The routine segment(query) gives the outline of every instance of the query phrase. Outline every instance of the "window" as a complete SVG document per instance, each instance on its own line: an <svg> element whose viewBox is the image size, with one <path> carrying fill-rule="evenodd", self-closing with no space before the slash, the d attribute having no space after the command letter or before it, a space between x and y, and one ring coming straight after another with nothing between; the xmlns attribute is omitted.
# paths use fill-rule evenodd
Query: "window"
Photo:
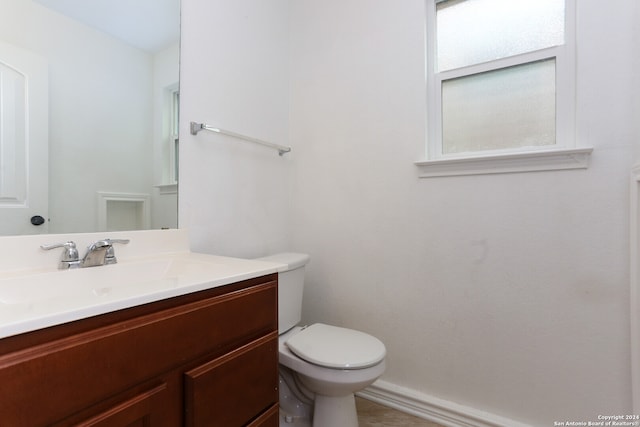
<svg viewBox="0 0 640 427"><path fill-rule="evenodd" d="M476 173L479 166L483 173L514 172L514 159L525 159L526 170L541 170L537 166L532 169L531 162L543 164L552 158L552 169L586 167L584 155L591 149L576 150L574 141L575 105L575 83L574 0L427 0L427 95L428 99L427 136L428 161L418 162L418 166L434 168L472 168L461 173ZM509 167L480 164L482 159L494 162L508 159ZM568 157L569 167L560 166L556 156Z"/></svg>
<svg viewBox="0 0 640 427"><path fill-rule="evenodd" d="M159 150L161 154L162 161L161 178L161 184L157 185L159 189L160 194L165 195L177 193L179 158L179 103L180 97L178 83L163 87L162 94L162 137L159 143Z"/></svg>
<svg viewBox="0 0 640 427"><path fill-rule="evenodd" d="M171 131L169 137L169 141L170 145L169 150L170 176L170 182L178 183L179 149L179 103L180 97L179 92L177 89L171 92L171 125L170 123Z"/></svg>

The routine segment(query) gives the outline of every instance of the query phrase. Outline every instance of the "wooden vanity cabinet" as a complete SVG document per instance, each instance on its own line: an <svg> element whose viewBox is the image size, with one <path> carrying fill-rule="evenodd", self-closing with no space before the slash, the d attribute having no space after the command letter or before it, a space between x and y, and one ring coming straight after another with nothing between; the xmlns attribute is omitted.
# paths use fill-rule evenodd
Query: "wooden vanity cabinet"
<svg viewBox="0 0 640 427"><path fill-rule="evenodd" d="M0 340L0 425L4 427L73 426L125 427L227 427L242 426L278 427L277 275L273 274L233 284L6 338Z"/></svg>

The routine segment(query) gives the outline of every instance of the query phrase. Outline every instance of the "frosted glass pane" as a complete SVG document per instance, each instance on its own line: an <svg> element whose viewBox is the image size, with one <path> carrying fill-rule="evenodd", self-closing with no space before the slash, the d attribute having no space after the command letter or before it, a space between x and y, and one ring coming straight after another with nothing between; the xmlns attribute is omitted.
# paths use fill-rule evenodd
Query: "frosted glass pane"
<svg viewBox="0 0 640 427"><path fill-rule="evenodd" d="M448 0L437 5L437 49L438 69L442 71L480 63L563 44L564 40L564 0Z"/></svg>
<svg viewBox="0 0 640 427"><path fill-rule="evenodd" d="M442 87L443 152L447 154L523 147L555 145L555 107L556 103L555 82L555 59L551 59L444 81Z"/></svg>

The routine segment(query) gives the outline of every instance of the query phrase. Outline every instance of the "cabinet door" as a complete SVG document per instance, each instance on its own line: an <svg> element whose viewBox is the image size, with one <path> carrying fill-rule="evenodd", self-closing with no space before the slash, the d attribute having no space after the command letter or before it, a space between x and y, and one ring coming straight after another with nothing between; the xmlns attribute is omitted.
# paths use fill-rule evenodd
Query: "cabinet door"
<svg viewBox="0 0 640 427"><path fill-rule="evenodd" d="M161 402L162 395L167 393L166 385L163 384L153 389L135 396L83 422L77 424L78 427L153 427L153 416Z"/></svg>
<svg viewBox="0 0 640 427"><path fill-rule="evenodd" d="M185 406L187 427L237 427L246 426L278 402L278 367L277 331L248 344L185 373ZM265 423L256 425L271 425Z"/></svg>

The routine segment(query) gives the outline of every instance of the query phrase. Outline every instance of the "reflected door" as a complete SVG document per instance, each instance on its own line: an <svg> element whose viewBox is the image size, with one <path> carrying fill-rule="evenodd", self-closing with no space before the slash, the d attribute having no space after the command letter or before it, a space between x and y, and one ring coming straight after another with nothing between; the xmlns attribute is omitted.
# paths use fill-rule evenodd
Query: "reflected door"
<svg viewBox="0 0 640 427"><path fill-rule="evenodd" d="M46 61L33 53L6 43L0 42L0 235L36 234L48 232L48 70Z"/></svg>

